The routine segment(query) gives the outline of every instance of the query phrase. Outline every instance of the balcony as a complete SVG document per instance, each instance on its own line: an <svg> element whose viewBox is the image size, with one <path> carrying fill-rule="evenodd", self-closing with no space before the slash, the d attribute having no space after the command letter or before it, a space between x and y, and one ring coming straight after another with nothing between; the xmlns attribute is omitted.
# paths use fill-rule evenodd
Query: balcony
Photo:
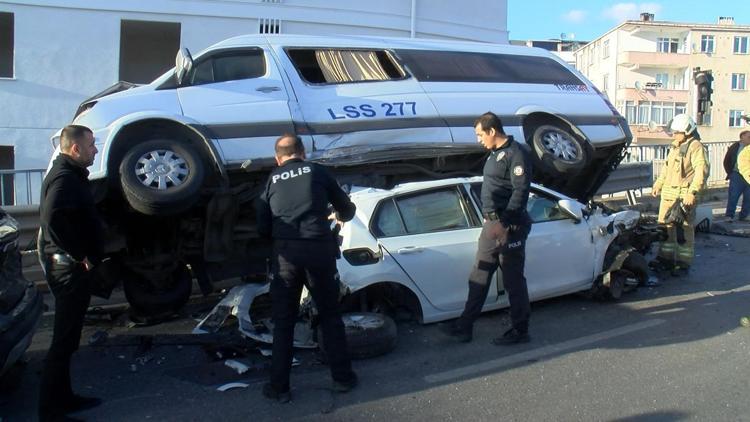
<svg viewBox="0 0 750 422"><path fill-rule="evenodd" d="M653 88L655 89L647 88L639 90L634 88L619 88L616 97L618 101L622 100L627 101L659 101L672 102L687 103L690 97L687 89L682 90Z"/></svg>
<svg viewBox="0 0 750 422"><path fill-rule="evenodd" d="M626 51L618 54L618 64L627 68L632 71L642 68L677 69L688 68L690 54L676 53L647 52L637 51Z"/></svg>

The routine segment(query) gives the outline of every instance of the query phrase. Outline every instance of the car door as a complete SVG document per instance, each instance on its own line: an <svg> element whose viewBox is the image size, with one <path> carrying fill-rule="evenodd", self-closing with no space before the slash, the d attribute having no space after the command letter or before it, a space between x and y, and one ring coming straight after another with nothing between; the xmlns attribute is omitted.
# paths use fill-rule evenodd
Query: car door
<svg viewBox="0 0 750 422"><path fill-rule="evenodd" d="M577 223L561 211L557 203L559 198L532 188L527 205L527 209L532 220L532 228L527 240L525 270L530 299L536 300L580 290L591 284L593 279L595 246L588 225L584 222ZM471 187L472 197L479 203L481 183L473 183Z"/></svg>
<svg viewBox="0 0 750 422"><path fill-rule="evenodd" d="M418 81L402 68L388 50L372 48L292 47L276 48L280 62L290 69L290 80L306 124L304 128L312 134L316 152L348 147L397 144L452 143L450 131L425 93Z"/></svg>
<svg viewBox="0 0 750 422"><path fill-rule="evenodd" d="M404 270L434 307L448 311L461 309L466 301L468 290L468 278L476 251L476 245L481 226L475 214L471 209L467 197L457 185L451 185L387 199L380 204L373 219L372 229L382 246ZM495 296L489 295L494 302Z"/></svg>
<svg viewBox="0 0 750 422"><path fill-rule="evenodd" d="M245 47L218 51L205 54L196 60L186 84L177 89L178 96L184 115L200 122L218 144L226 163L241 163L250 158L273 158L273 146L276 138L284 132L294 132L288 103L289 99L280 72L271 55L264 47Z"/></svg>

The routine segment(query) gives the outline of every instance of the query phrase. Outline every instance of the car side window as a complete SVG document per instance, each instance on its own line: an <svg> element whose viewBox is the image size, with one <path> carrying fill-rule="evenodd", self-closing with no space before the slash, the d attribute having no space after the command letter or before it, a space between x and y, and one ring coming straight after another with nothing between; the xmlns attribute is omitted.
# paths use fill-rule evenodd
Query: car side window
<svg viewBox="0 0 750 422"><path fill-rule="evenodd" d="M303 80L311 84L338 84L376 81L397 80L407 78L406 73L388 51L382 50L323 48L287 48L286 52Z"/></svg>
<svg viewBox="0 0 750 422"><path fill-rule="evenodd" d="M461 197L455 188L450 188L397 198L396 203L408 234L416 234L447 230L464 229L469 227L469 222L464 210Z"/></svg>
<svg viewBox="0 0 750 422"><path fill-rule="evenodd" d="M527 211L533 223L538 223L559 220L567 218L561 211L556 200L540 195L535 192L531 192L527 204ZM476 202L481 208L481 183L473 183L471 186L471 195Z"/></svg>
<svg viewBox="0 0 750 422"><path fill-rule="evenodd" d="M388 237L404 235L406 232L402 221L393 199L389 199L382 202L377 210L376 215L373 221L372 229L376 237Z"/></svg>
<svg viewBox="0 0 750 422"><path fill-rule="evenodd" d="M533 223L538 223L566 219L566 215L562 213L556 201L532 192L529 197L527 205L527 210Z"/></svg>
<svg viewBox="0 0 750 422"><path fill-rule="evenodd" d="M199 85L237 80L257 78L263 76L266 72L266 66L264 54L261 48L228 53L221 53L207 58L197 63L191 77L191 85Z"/></svg>

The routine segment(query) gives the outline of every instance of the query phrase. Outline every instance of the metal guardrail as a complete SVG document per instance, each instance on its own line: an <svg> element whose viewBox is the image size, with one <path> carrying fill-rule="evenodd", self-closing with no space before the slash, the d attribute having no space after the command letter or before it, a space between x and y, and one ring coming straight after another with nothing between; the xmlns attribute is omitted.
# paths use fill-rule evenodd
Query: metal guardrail
<svg viewBox="0 0 750 422"><path fill-rule="evenodd" d="M669 145L641 145L628 147L628 153L621 166L627 163L642 162L652 162L654 167L653 172L654 177L658 176L669 151ZM723 160L728 148L734 141L728 142L703 142L707 149L710 166L710 171L708 181L708 185L722 185L726 183L725 178L726 176L723 167ZM650 183L641 187L647 187L651 185ZM632 189L638 189L639 187L635 187Z"/></svg>
<svg viewBox="0 0 750 422"><path fill-rule="evenodd" d="M597 194L610 194L620 192L640 189L651 186L654 179L654 165L650 162L633 162L620 164L615 171L611 173L605 182L598 191Z"/></svg>
<svg viewBox="0 0 750 422"><path fill-rule="evenodd" d="M24 170L0 170L0 206L27 205L38 204L40 197L40 190L46 169L26 169Z"/></svg>

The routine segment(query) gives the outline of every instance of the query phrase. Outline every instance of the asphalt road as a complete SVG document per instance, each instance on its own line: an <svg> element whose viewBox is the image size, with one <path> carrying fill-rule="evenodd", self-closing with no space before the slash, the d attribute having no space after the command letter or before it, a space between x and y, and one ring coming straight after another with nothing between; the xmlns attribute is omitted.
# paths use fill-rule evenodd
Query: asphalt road
<svg viewBox="0 0 750 422"><path fill-rule="evenodd" d="M424 326L411 322L399 323L399 343L396 351L378 358L354 362L362 385L347 395L330 392L328 372L314 351L298 351L301 365L293 370L293 402L284 405L267 401L260 393L268 362L252 344L239 338L231 325L215 336L204 337L188 335L195 323L190 314L199 312L201 305L193 305L182 319L151 327L128 327L124 318L98 321L86 327L80 351L73 360L74 387L82 394L102 396L106 401L101 407L74 415L89 420L301 420L352 421L516 420L597 421L750 420L750 329L739 326L739 317L750 314L750 238L698 234L697 261L687 277L662 279L659 287L641 288L615 303L594 302L577 295L535 303L532 307L532 343L511 347L491 346L490 339L507 329L508 319L505 310L486 314L478 322L472 344L457 344L441 336L435 324ZM49 323L41 327L27 355L29 360L17 389L2 399L0 410L4 420L34 420L40 363L50 339ZM253 367L243 375L236 374L218 359L216 345L223 357L234 354ZM222 392L215 390L218 385L239 379L250 386ZM93 332L106 331L110 337L100 345L87 344Z"/></svg>

